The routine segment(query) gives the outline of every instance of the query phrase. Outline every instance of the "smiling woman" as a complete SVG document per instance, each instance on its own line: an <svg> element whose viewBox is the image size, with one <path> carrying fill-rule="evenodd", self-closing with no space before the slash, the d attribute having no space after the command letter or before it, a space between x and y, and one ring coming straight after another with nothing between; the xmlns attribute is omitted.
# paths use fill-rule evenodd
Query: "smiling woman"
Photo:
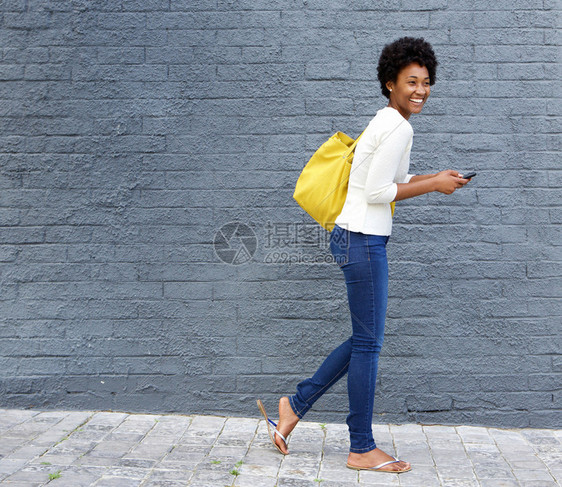
<svg viewBox="0 0 562 487"><path fill-rule="evenodd" d="M391 97L388 82L394 82L398 79L400 72L411 64L415 64L426 68L430 86L434 85L436 80L436 69L438 65L436 58L431 45L422 38L417 38L405 37L385 46L380 56L377 71L382 93L387 98Z"/></svg>
<svg viewBox="0 0 562 487"><path fill-rule="evenodd" d="M407 121L412 113L420 113L426 100L430 94L430 78L427 68L416 63L412 63L400 71L396 80L387 82L387 87L390 93L390 98L388 106L398 110Z"/></svg>
<svg viewBox="0 0 562 487"><path fill-rule="evenodd" d="M347 374L349 413L347 420L350 437L350 451L346 467L353 469L400 473L410 471L410 463L398 459L377 448L372 431L373 406L379 356L383 342L388 290L388 270L386 247L392 228L391 202L435 191L449 194L468 183L456 170L447 170L436 174L414 175L408 173L414 131L408 121L412 113L420 113L430 94L430 86L434 84L437 63L432 47L425 40L406 37L385 46L379 60L378 77L383 94L389 99L388 105L376 112L356 146L348 186L347 197L330 236L330 248L345 277L351 317L352 336L332 351L313 376L300 382L294 395L279 399L279 422L275 423L268 418L263 403L258 399L258 405L267 422L272 442L281 453L288 454L288 437L298 422L321 396L341 378Z"/></svg>

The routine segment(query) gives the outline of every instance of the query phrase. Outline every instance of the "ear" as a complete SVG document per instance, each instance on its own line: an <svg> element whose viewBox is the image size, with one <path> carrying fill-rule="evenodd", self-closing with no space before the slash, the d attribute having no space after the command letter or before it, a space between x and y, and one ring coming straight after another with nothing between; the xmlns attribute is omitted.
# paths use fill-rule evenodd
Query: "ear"
<svg viewBox="0 0 562 487"><path fill-rule="evenodd" d="M386 88L390 91L392 91L394 83L392 81L388 81L386 84Z"/></svg>

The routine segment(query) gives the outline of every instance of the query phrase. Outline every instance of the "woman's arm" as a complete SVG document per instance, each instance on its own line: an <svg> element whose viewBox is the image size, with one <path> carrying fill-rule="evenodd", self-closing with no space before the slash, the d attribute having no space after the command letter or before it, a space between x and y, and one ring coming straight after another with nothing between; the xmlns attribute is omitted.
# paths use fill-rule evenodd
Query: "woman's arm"
<svg viewBox="0 0 562 487"><path fill-rule="evenodd" d="M435 174L413 176L408 183L398 183L396 196L394 201L406 199L436 191L446 194L451 194L457 189L467 184L469 180L461 178L458 171L450 170L446 170Z"/></svg>
<svg viewBox="0 0 562 487"><path fill-rule="evenodd" d="M438 174L425 174L423 175L416 175L412 176L410 180L407 182L414 182L424 180L435 177Z"/></svg>

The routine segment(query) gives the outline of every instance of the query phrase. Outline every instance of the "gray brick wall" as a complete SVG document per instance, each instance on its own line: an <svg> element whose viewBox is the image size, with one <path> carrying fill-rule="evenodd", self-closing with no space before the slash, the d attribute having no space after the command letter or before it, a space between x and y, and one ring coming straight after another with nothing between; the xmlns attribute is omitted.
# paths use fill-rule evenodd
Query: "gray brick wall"
<svg viewBox="0 0 562 487"><path fill-rule="evenodd" d="M419 174L451 167L480 173L470 186L448 197L436 193L398 204L389 250L391 279L387 329L377 388L375 420L547 427L561 426L561 202L558 3L550 0L423 0L353 0L344 10L333 0L181 0L49 1L5 0L0 6L0 169L0 406L256 415L256 396L271 406L280 394L289 394L350 331L343 277L335 264L310 261L328 258L325 235L315 230L291 197L295 179L315 148L337 129L356 137L384 102L376 80L376 62L383 44L404 35L423 36L433 44L441 64L433 93L422 115L412 118L415 134L411 168ZM232 266L221 261L212 244L219 229L233 220L248 225L258 240L252 261ZM318 402L309 419L344 421L347 400L344 380Z"/></svg>

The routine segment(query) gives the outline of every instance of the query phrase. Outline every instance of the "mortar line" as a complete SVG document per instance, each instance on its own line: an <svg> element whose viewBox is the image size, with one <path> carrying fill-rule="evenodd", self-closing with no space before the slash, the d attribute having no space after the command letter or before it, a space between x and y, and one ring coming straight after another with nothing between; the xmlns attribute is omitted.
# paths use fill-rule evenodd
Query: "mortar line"
<svg viewBox="0 0 562 487"><path fill-rule="evenodd" d="M426 425L422 425L422 431L426 439L426 443L428 447L431 459L433 463L433 467L437 475L437 478L441 487L447 487L442 484L440 475L439 474L433 453L429 439L425 430Z"/></svg>
<svg viewBox="0 0 562 487"><path fill-rule="evenodd" d="M223 418L224 420L221 428L207 452L203 458L203 460L195 465L193 469L193 473L192 477L188 482L186 485L191 485L192 480L193 476L197 473L198 467L202 464L205 459L208 459L209 455L209 454L212 450L217 442L225 427L227 418ZM198 416L194 416L192 420L192 421ZM190 427L191 425L192 423L190 423Z"/></svg>
<svg viewBox="0 0 562 487"><path fill-rule="evenodd" d="M124 456L128 454L146 438L151 431L155 428L158 423L157 418L161 418L163 415L149 415L155 418L150 428L137 443L133 444L126 453L122 455L121 460L122 460ZM145 482L153 471L155 466L158 461L156 461L154 465L150 468L145 476L140 480L141 484ZM128 414L127 418L123 422L130 417L135 414Z"/></svg>
<svg viewBox="0 0 562 487"><path fill-rule="evenodd" d="M326 425L323 423L321 423L325 425L323 428L319 423L319 426L321 429L323 433L322 445L321 450L320 461L318 467L316 478L320 480L320 474L322 467L322 463L324 459L324 454L325 454L324 450L326 445L327 435L327 430Z"/></svg>
<svg viewBox="0 0 562 487"><path fill-rule="evenodd" d="M258 429L259 429L260 420L258 420L256 426L254 430L254 433L251 439L247 449L242 458L242 463L241 467L243 467L244 463L243 461L247 456L256 437ZM232 481L232 486L234 487L235 484L237 480L238 476L234 476L233 483Z"/></svg>
<svg viewBox="0 0 562 487"><path fill-rule="evenodd" d="M77 459L70 465L65 466L62 472L66 471L68 468L72 467L75 462L89 453L96 447L103 442L106 437L110 434L119 426L123 423L128 415L120 422L120 423L109 431L104 434L100 441L95 443L95 445L79 455ZM89 417L78 427L74 429L71 433L72 434L76 432L80 428L88 423L98 414L103 412L107 414L107 411L98 411L92 413L90 417ZM104 466L106 471L111 467L108 466ZM99 479L98 479L91 485L95 485ZM67 438L70 438L71 435L68 435Z"/></svg>
<svg viewBox="0 0 562 487"><path fill-rule="evenodd" d="M475 465L467 449L462 437L459 433L457 429L458 426L453 426L455 432L459 438L464 451L468 458L472 466L472 470L477 482L480 487L481 485L480 479L478 476L475 467Z"/></svg>
<svg viewBox="0 0 562 487"><path fill-rule="evenodd" d="M193 421L193 416L186 416L189 417L189 423L185 428L185 429L178 439L178 441L170 448L168 450L152 468L151 467L150 473L152 473L158 465L162 465L161 464L168 455L176 448L178 443L181 443ZM148 479L149 478L144 478L140 487L144 484L145 484ZM164 415L160 415L160 417L164 416L168 416L163 414Z"/></svg>

